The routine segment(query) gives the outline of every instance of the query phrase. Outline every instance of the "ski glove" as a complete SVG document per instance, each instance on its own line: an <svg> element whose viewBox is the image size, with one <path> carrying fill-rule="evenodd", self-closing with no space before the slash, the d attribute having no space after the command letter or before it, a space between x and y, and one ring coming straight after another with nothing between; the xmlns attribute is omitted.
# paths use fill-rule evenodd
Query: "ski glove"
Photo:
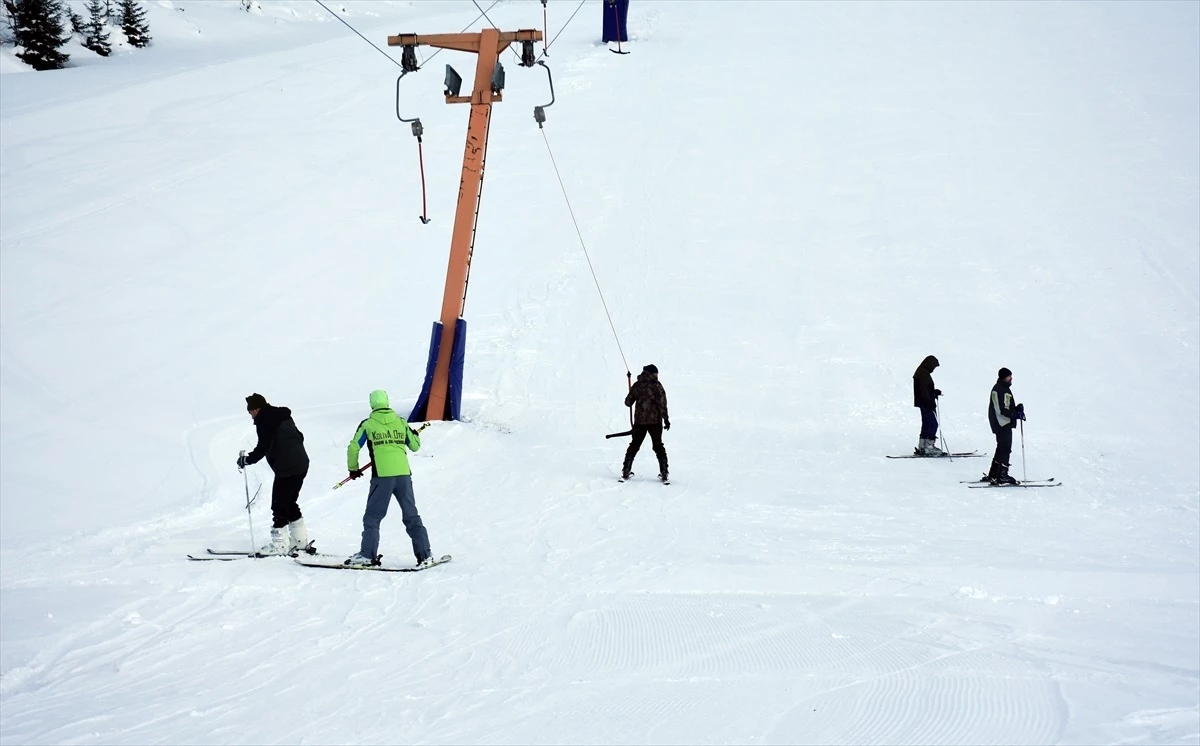
<svg viewBox="0 0 1200 746"><path fill-rule="evenodd" d="M664 429L666 430L670 430L671 425L669 419L664 420Z"/></svg>
<svg viewBox="0 0 1200 746"><path fill-rule="evenodd" d="M355 470L349 471L349 477L352 479L357 479L361 477L363 473L361 469L357 469Z"/></svg>
<svg viewBox="0 0 1200 746"><path fill-rule="evenodd" d="M935 388L934 393L935 398L939 397L942 395L942 391L940 389L936 389Z"/></svg>
<svg viewBox="0 0 1200 746"><path fill-rule="evenodd" d="M1014 420L1026 420L1025 412L1023 406L1020 402L1016 407L1014 415Z"/></svg>
<svg viewBox="0 0 1200 746"><path fill-rule="evenodd" d="M248 464L245 454L239 454L237 461L237 467L240 469L244 469Z"/></svg>

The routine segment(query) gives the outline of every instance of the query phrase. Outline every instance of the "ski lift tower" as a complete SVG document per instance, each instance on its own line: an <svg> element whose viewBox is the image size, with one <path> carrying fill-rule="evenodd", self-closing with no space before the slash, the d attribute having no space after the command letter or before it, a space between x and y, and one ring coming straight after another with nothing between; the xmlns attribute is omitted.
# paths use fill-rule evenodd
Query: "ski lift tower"
<svg viewBox="0 0 1200 746"><path fill-rule="evenodd" d="M534 43L544 39L540 30L499 31L492 27L477 33L440 34L427 35L403 34L388 37L388 46L402 46L402 68L405 74L417 70L415 47L423 45L477 54L474 84L470 95L460 95L462 79L450 65L446 65L445 100L448 104L469 103L471 107L440 320L434 325L425 383L409 420L422 421L458 419L461 402L462 373L465 345L465 322L462 318L472 255L492 103L503 101L504 69L497 58L514 42L521 43L520 65L530 67L534 64ZM419 119L401 121L413 122L413 133L420 139Z"/></svg>

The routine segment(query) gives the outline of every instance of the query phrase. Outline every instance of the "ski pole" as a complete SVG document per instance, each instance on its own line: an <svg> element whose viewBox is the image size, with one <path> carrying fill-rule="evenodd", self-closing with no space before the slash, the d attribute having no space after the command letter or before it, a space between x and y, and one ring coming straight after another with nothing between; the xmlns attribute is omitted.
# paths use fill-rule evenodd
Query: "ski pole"
<svg viewBox="0 0 1200 746"><path fill-rule="evenodd" d="M354 479L353 477L349 476L348 477L335 484L331 489L337 489ZM432 424L432 421L427 421L414 431L418 434L422 432ZM373 462L369 461L357 470L361 471L365 470L371 466Z"/></svg>
<svg viewBox="0 0 1200 746"><path fill-rule="evenodd" d="M252 512L251 511L252 502L248 488L248 476L244 467L239 467L239 471L243 472L246 502L246 507L248 516L249 530L251 539L250 548L251 553L255 552L255 543L253 537ZM239 453L239 462L244 464L245 455L246 451L242 450Z"/></svg>
<svg viewBox="0 0 1200 746"><path fill-rule="evenodd" d="M1020 420L1021 445L1022 455L1022 459L1023 481L1027 481L1027 476L1025 454L1025 450L1023 430L1023 420Z"/></svg>
<svg viewBox="0 0 1200 746"><path fill-rule="evenodd" d="M935 415L938 421L939 432L944 450L949 460L952 462L953 460L950 449L944 437L944 428L940 414L940 403L935 400Z"/></svg>
<svg viewBox="0 0 1200 746"><path fill-rule="evenodd" d="M627 391L631 392L632 384L632 375L630 371L627 371ZM629 408L629 418L631 427L633 426L633 422L634 412L632 404Z"/></svg>
<svg viewBox="0 0 1200 746"><path fill-rule="evenodd" d="M332 489L337 489L355 478L351 476L348 476L342 480L334 485ZM358 469L362 471L370 467L374 463L369 461Z"/></svg>

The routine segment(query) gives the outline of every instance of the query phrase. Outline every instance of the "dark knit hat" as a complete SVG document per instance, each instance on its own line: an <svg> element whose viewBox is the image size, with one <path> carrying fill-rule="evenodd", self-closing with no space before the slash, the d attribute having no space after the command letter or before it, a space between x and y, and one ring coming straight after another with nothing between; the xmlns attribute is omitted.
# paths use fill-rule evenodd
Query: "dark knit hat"
<svg viewBox="0 0 1200 746"><path fill-rule="evenodd" d="M655 364L649 364L643 367L643 372L644 372L656 375L660 372L659 371Z"/></svg>
<svg viewBox="0 0 1200 746"><path fill-rule="evenodd" d="M998 378L1003 379L1008 377L1012 375L1012 371L1005 367L1001 367L998 372Z"/></svg>
<svg viewBox="0 0 1200 746"><path fill-rule="evenodd" d="M258 393L254 393L246 397L247 407L247 411L265 408L268 404L264 396Z"/></svg>

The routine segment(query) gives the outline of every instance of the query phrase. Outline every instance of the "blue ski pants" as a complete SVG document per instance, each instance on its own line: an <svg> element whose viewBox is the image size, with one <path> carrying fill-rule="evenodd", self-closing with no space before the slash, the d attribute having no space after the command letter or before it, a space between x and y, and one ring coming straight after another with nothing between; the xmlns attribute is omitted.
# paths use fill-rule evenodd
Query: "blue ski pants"
<svg viewBox="0 0 1200 746"><path fill-rule="evenodd" d="M386 515L391 498L395 497L401 507L403 523L412 542L413 552L418 563L430 555L431 550L428 535L417 509L410 475L387 477L372 477L363 522L361 552L364 556L373 557L377 555L380 537L379 531L381 522Z"/></svg>
<svg viewBox="0 0 1200 746"><path fill-rule="evenodd" d="M919 407L922 421L920 434L920 438L925 439L936 439L936 435L938 427L935 408Z"/></svg>

